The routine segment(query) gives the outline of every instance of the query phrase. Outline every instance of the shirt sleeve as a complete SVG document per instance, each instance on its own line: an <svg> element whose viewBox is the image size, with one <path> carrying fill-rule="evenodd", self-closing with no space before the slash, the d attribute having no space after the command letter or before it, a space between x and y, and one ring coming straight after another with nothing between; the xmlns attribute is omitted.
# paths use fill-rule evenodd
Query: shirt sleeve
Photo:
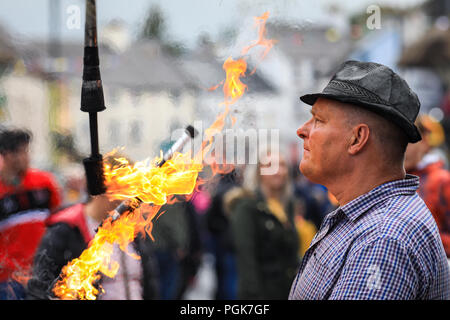
<svg viewBox="0 0 450 320"><path fill-rule="evenodd" d="M343 300L347 299L358 300L407 300L416 298L419 286L417 273L414 269L411 259L406 249L398 240L389 238L379 238L365 245L354 253L350 253L343 268L341 275L331 294L330 299L335 300Z"/></svg>

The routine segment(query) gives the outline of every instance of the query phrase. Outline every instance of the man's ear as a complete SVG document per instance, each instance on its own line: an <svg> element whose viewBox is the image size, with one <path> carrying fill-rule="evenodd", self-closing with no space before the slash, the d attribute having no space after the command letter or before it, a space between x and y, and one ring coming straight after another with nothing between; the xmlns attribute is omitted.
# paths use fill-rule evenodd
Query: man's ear
<svg viewBox="0 0 450 320"><path fill-rule="evenodd" d="M362 123L357 125L353 127L352 132L352 134L350 138L348 149L349 154L354 155L355 155L362 151L364 147L367 143L371 132L369 126L366 124Z"/></svg>

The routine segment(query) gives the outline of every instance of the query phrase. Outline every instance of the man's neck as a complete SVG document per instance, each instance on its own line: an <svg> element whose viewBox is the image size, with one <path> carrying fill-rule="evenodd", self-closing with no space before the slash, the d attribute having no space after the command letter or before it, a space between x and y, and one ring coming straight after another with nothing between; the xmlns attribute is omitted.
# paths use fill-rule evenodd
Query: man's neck
<svg viewBox="0 0 450 320"><path fill-rule="evenodd" d="M328 187L330 191L336 198L340 206L342 206L362 195L383 184L391 181L400 180L405 178L405 172L403 168L398 170L390 170L391 172L380 170L373 170L373 172L355 172L349 176L342 177L342 179L336 179L332 186ZM379 174L383 171L383 175Z"/></svg>

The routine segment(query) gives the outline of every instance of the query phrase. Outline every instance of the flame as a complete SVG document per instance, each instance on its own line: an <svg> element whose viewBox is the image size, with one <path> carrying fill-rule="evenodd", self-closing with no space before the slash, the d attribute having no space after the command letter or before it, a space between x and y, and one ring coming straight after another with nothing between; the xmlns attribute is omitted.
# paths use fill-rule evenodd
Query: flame
<svg viewBox="0 0 450 320"><path fill-rule="evenodd" d="M209 88L206 89L209 91L213 91L220 87L222 84L223 86L224 81L224 80L222 81L218 84Z"/></svg>
<svg viewBox="0 0 450 320"><path fill-rule="evenodd" d="M83 251L79 258L74 259L62 269L62 276L53 289L54 294L61 299L70 300L74 299L89 300L95 300L98 294L104 291L96 285L102 274L111 278L115 276L119 269L119 265L117 261L112 261L111 258L113 251L113 244L117 243L122 251L127 252L128 244L134 240L137 233L143 230L151 236L152 220L160 208L159 206L148 206L141 207L132 213L122 217L118 223L111 223L111 219L107 219L99 229L94 238L90 243L87 249ZM138 256L132 255L133 258L139 259Z"/></svg>
<svg viewBox="0 0 450 320"><path fill-rule="evenodd" d="M265 58L268 52L269 52L276 42L275 40L266 38L267 31L265 26L267 20L269 16L269 12L266 12L262 15L253 19L255 19L255 23L258 28L258 39L253 43L242 50L241 54L246 55L253 47L260 46L264 48L264 50L259 58L260 61ZM256 72L256 65L250 74L251 75Z"/></svg>
<svg viewBox="0 0 450 320"><path fill-rule="evenodd" d="M242 57L235 62L230 56L222 66L226 73L226 79L218 84L207 89L213 91L223 85L223 90L225 97L225 104L233 104L243 95L245 90L247 90L247 86L239 80L244 76L247 68L247 62ZM277 42L273 39L266 39L267 32L266 23L270 13L266 12L260 16L254 17L255 24L258 29L258 39L248 46L244 47L240 54L244 56L248 54L251 49L260 46L264 48L264 50L259 58L261 60L265 58L268 53ZM256 70L256 66L250 74L251 76Z"/></svg>
<svg viewBox="0 0 450 320"><path fill-rule="evenodd" d="M124 158L116 158L118 164L114 165L105 164L104 171L108 198L113 199L126 200L130 206L137 207L132 212L123 215L113 223L111 217L105 220L86 250L77 258L73 260L63 267L60 277L53 289L53 293L61 299L83 299L94 300L103 289L96 285L102 274L109 277L114 277L119 269L119 262L111 260L113 249L113 244L118 244L121 250L127 252L127 247L139 233L150 236L154 240L151 233L154 223L163 212L159 212L162 205L169 204L191 197L195 189L203 182L198 177L199 173L204 169L203 160L213 144L214 135L222 131L225 125L230 110L230 106L240 99L248 88L241 80L247 69L247 61L242 58L235 60L229 57L223 65L226 75L226 79L209 90L214 90L223 84L224 101L225 109L217 116L215 121L205 132L205 136L200 151L192 157L190 152L183 154L177 153L161 167L155 166L161 158L157 158L152 161L147 160L131 164ZM259 39L243 50L243 55L257 45L265 46L264 57L273 45L273 41L265 39L265 24L269 13L267 12L260 17L255 18L259 27ZM230 172L233 168L232 164L218 165L213 162L210 166L213 175L219 172ZM230 116L233 126L236 121L234 117ZM130 255L138 260L138 256Z"/></svg>
<svg viewBox="0 0 450 320"><path fill-rule="evenodd" d="M121 250L126 251L129 243L133 241L138 233L146 234L152 238L151 231L153 227L152 221L162 205L174 201L173 195L184 195L189 196L193 192L196 185L197 177L203 166L182 153L177 153L161 167L149 165L148 161L137 162L131 166L125 158L116 158L120 165L112 166L105 163L104 170L108 197L112 199L128 200L128 204L137 208L131 213L125 215L113 223L109 217L98 230L93 240L79 258L73 260L62 269L62 277L57 283L53 291L60 299L85 299L90 300L95 299L100 292L94 284L100 279L100 274L113 278L119 269L119 263L111 260L114 242L118 244ZM142 200L146 205L140 206L136 198ZM162 158L156 158L152 163L157 163Z"/></svg>
<svg viewBox="0 0 450 320"><path fill-rule="evenodd" d="M244 76L247 68L247 62L243 59L233 60L230 56L223 65L223 69L225 70L226 74L226 78L225 82L223 86L223 90L225 98L225 104L229 105L234 103L240 98L241 98L247 88L247 87L240 79L240 77Z"/></svg>
<svg viewBox="0 0 450 320"><path fill-rule="evenodd" d="M176 153L164 166L160 167L153 165L148 165L147 161L138 162L131 166L126 159L122 158L117 159L122 165L114 167L105 164L105 183L107 187L107 193L111 198L128 199L139 198L144 202L159 205L165 204L171 195L189 195L194 190L198 174L202 169L202 165L193 161L188 154Z"/></svg>
<svg viewBox="0 0 450 320"><path fill-rule="evenodd" d="M247 55L250 50L251 49L257 46L261 46L264 47L264 51L261 55L260 59L263 59L271 49L274 45L276 42L275 40L266 38L267 31L265 25L270 13L266 12L262 15L253 19L255 19L255 23L258 28L258 39L253 43L250 45L244 48L241 53L243 55Z"/></svg>
<svg viewBox="0 0 450 320"><path fill-rule="evenodd" d="M203 142L200 152L197 154L196 159L198 161L205 158L205 156L210 150L213 145L214 135L222 131L226 122L226 118L230 111L229 106L233 104L243 96L248 87L239 78L244 77L247 69L247 62L243 59L234 60L230 57L222 64L226 74L226 79L221 82L217 85L209 89L210 91L216 89L221 85L223 85L224 101L225 108L223 112L218 115L213 123L209 128L205 130L205 139ZM232 116L231 119L232 123L234 126L235 120Z"/></svg>

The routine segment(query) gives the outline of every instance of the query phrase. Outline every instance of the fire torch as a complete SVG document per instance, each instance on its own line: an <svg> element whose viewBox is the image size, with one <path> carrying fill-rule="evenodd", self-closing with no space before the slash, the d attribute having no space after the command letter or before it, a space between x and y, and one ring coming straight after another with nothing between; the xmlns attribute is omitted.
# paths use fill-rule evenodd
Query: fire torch
<svg viewBox="0 0 450 320"><path fill-rule="evenodd" d="M99 195L106 193L106 187L104 182L103 159L99 151L98 126L97 113L105 110L103 90L99 65L99 56L97 38L96 5L96 0L86 0L85 44L84 51L84 60L83 79L81 97L81 111L89 113L91 152L91 156L83 160L86 174L88 191L90 195ZM157 164L158 168L162 166L172 157L175 152L181 151L188 141L192 139L197 135L197 131L191 126L187 126L183 134L163 156L162 160ZM138 198L124 200L115 210L112 216L112 223L126 212L130 212L138 208L143 201Z"/></svg>
<svg viewBox="0 0 450 320"><path fill-rule="evenodd" d="M185 129L182 135L172 146L169 150L164 153L162 158L156 166L159 167L163 166L176 152L181 152L183 148L190 140L195 138L198 132L193 126L189 125ZM131 212L138 208L143 202L139 197L136 197L132 199L127 199L123 201L116 207L111 216L111 224L115 221L120 218L120 216L127 212Z"/></svg>
<svg viewBox="0 0 450 320"><path fill-rule="evenodd" d="M106 189L104 182L103 161L102 155L99 152L98 128L97 113L105 110L104 97L99 65L99 56L97 38L96 0L86 0L85 42L84 53L84 59L83 78L81 96L81 111L89 113L91 153L90 157L83 160L86 175L88 191L90 195L99 195L105 193Z"/></svg>

